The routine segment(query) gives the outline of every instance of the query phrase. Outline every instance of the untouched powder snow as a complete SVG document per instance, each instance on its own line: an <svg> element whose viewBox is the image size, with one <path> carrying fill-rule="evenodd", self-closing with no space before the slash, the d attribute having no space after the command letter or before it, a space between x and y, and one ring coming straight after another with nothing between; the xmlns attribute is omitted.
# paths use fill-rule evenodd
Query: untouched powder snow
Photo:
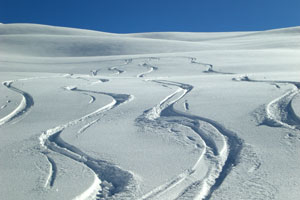
<svg viewBox="0 0 300 200"><path fill-rule="evenodd" d="M56 199L90 200L101 199L144 200L207 199L298 199L300 180L300 78L300 42L300 27L253 32L209 33L152 33L118 34L33 24L0 24L0 132L0 193L2 199L43 199L47 200Z"/></svg>

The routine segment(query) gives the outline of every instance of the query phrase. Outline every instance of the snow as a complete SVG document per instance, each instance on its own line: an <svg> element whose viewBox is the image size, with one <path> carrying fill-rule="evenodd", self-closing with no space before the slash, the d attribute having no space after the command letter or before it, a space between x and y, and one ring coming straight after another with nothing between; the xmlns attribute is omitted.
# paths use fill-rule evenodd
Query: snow
<svg viewBox="0 0 300 200"><path fill-rule="evenodd" d="M0 29L0 138L0 192L3 199L183 199L298 199L300 180L300 109L299 80L300 48L299 39L300 27L253 32L211 33L151 33L117 34L33 24L1 24Z"/></svg>

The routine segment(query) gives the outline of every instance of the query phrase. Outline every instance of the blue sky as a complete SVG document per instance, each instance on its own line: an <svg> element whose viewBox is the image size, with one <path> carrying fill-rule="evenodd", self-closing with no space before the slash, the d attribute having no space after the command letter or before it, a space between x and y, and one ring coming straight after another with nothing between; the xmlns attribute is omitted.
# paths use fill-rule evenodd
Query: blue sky
<svg viewBox="0 0 300 200"><path fill-rule="evenodd" d="M0 22L5 23L35 23L89 29L110 32L120 33L143 32L173 31L204 32L234 31L261 30L294 26L300 26L300 0L82 0L0 0Z"/></svg>

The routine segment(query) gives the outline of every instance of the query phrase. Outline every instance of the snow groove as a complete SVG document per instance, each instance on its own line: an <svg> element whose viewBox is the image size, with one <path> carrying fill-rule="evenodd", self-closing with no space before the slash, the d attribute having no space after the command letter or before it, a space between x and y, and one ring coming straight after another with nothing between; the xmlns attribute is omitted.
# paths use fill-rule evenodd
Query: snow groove
<svg viewBox="0 0 300 200"><path fill-rule="evenodd" d="M187 100L186 99L183 105L186 112L187 111L189 110L189 104Z"/></svg>
<svg viewBox="0 0 300 200"><path fill-rule="evenodd" d="M119 69L116 67L111 67L109 68L108 69L108 70L113 71L115 71L115 74L120 74L126 72L123 70Z"/></svg>
<svg viewBox="0 0 300 200"><path fill-rule="evenodd" d="M264 123L267 125L272 126L281 126L292 129L299 129L300 127L300 121L298 117L295 114L291 105L291 103L294 97L298 94L299 94L299 89L294 89L268 103L266 107L266 119Z"/></svg>
<svg viewBox="0 0 300 200"><path fill-rule="evenodd" d="M142 67L145 67L149 69L148 71L144 72L141 73L137 75L137 78L141 78L145 77L146 74L150 74L152 72L159 69L157 68L159 67L156 67L145 62L146 63L140 64ZM149 60L151 60L150 57Z"/></svg>
<svg viewBox="0 0 300 200"><path fill-rule="evenodd" d="M206 68L207 69L202 72L207 73L222 74L224 75L229 74L233 74L235 73L226 72L222 72L216 71L213 69L213 65L211 64L199 62L198 63L197 58L193 57L187 57L189 58L191 63L194 64L198 64L203 66L206 67Z"/></svg>
<svg viewBox="0 0 300 200"><path fill-rule="evenodd" d="M55 161L51 158L45 153L43 153L46 157L49 163L49 175L44 186L45 187L47 187L49 185L51 187L53 187L57 172L57 167Z"/></svg>
<svg viewBox="0 0 300 200"><path fill-rule="evenodd" d="M95 120L90 122L85 125L80 129L79 130L77 133L78 133L77 137L80 133L81 134L90 127L94 124L98 122L100 120L98 119Z"/></svg>
<svg viewBox="0 0 300 200"><path fill-rule="evenodd" d="M168 182L158 187L141 197L141 199L179 199L184 198L188 195L190 199L205 199L209 198L213 191L219 187L233 166L237 164L239 155L243 142L235 134L228 130L218 123L212 120L202 117L196 116L178 111L174 109L174 105L194 88L193 86L177 82L153 80L151 81L164 85L174 86L178 88L176 91L169 95L154 107L146 111L139 117L136 120L137 125L141 127L151 127L155 128L163 123L173 123L182 125L191 129L202 140L204 149L194 166L180 174ZM201 163L202 160L209 163L210 168L205 176L203 175L203 171Z"/></svg>
<svg viewBox="0 0 300 200"><path fill-rule="evenodd" d="M0 119L0 126L1 126L23 115L30 110L30 108L34 105L34 101L31 95L28 93L17 88L12 86L13 81L6 81L2 83L5 86L9 89L22 95L22 99L20 103L17 108L10 113L4 117Z"/></svg>
<svg viewBox="0 0 300 200"><path fill-rule="evenodd" d="M111 67L107 69L110 71L114 71L117 73L115 74L120 74L126 72L123 70L121 70L116 67ZM124 66L129 64L132 63L133 59L129 58L131 59L126 59L124 60L124 64L118 65L120 66ZM97 76L99 72L101 69L94 69L90 71L92 76ZM105 80L104 82L106 82Z"/></svg>
<svg viewBox="0 0 300 200"><path fill-rule="evenodd" d="M96 99L96 97L85 92L82 92L82 94L87 96L91 98L90 99L89 104L93 103ZM64 90L75 91L77 90L77 87L75 86L67 86L62 88L66 89Z"/></svg>
<svg viewBox="0 0 300 200"><path fill-rule="evenodd" d="M260 116L261 120L261 125L265 125L273 127L283 127L295 130L296 129L300 130L300 117L296 115L291 105L293 100L296 95L300 93L300 84L299 82L287 81L283 81L261 80L253 80L248 77L248 76L244 76L239 78L234 78L233 80L239 81L256 82L269 83L276 86L277 88L281 88L277 85L281 83L287 84L291 84L295 87L293 89L287 92L281 96L273 100L266 105L265 110L265 116Z"/></svg>
<svg viewBox="0 0 300 200"><path fill-rule="evenodd" d="M94 91L77 89L76 87L72 87L71 91L78 91L76 92L103 94L112 97L113 101L110 103L80 118L47 130L41 134L39 138L41 147L43 148L43 153L51 164L49 177L47 180L46 185L53 186L55 179L56 173L54 160L47 155L47 152L52 151L58 153L84 165L93 171L95 175L94 183L88 189L74 199L84 199L88 197L92 199L99 199L106 198L113 199L124 198L124 195L131 197L135 194L132 193L137 190L137 184L134 177L134 174L128 171L123 170L119 167L109 162L91 157L76 147L64 141L60 136L63 131L69 127L84 122L89 122L84 127L81 132L88 128L89 126L97 121L97 116L102 113L112 109L133 99L133 95L121 94L117 94ZM88 121L94 120L91 122Z"/></svg>

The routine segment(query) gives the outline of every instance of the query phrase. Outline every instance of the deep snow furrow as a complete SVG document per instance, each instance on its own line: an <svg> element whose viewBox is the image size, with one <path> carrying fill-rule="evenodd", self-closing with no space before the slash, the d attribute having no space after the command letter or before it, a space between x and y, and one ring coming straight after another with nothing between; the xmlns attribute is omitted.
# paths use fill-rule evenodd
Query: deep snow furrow
<svg viewBox="0 0 300 200"><path fill-rule="evenodd" d="M103 198L115 198L122 197L123 194L130 195L131 190L136 190L137 185L135 181L134 176L131 172L123 170L117 166L111 163L91 157L76 147L65 142L60 136L64 130L71 126L93 120L93 121L98 120L97 116L102 113L114 108L133 99L133 95L121 94L117 94L94 91L84 90L74 88L70 91L76 91L78 92L104 94L113 98L112 102L80 118L48 130L42 133L40 137L40 144L43 149L43 152L50 151L56 152L84 165L94 172L95 176L95 181L85 192L75 198L76 199L85 199L82 197L92 197L92 199ZM56 164L47 154L46 156L49 162ZM47 182L51 186L51 178ZM53 185L55 178L53 178L52 185ZM48 177L53 177L53 172L52 175ZM85 127L86 130L89 127ZM95 184L94 183L101 183L99 184Z"/></svg>
<svg viewBox="0 0 300 200"><path fill-rule="evenodd" d="M222 149L218 150L220 157L218 168L220 170L218 174L213 174L211 178L207 177L206 183L209 189L206 195L201 197L199 199L209 199L211 195L222 183L230 172L232 168L237 165L239 161L239 157L241 150L243 146L243 141L239 138L238 138L236 134L228 130L216 121L204 117L196 116L192 115L178 111L170 107L169 114L173 111L173 115L182 115L190 119L197 120L201 122L205 122L209 124L213 127L226 138L226 142L224 147ZM195 189L195 184L199 186L200 185L197 180L195 183L191 184L191 188Z"/></svg>
<svg viewBox="0 0 300 200"><path fill-rule="evenodd" d="M184 113L175 110L174 105L194 88L191 85L168 81L163 81L153 80L153 82L178 87L178 90L168 96L157 105L151 109L145 111L143 115L139 117L136 121L139 126L153 126L151 127L159 126L159 122L165 122L179 124L189 128L197 134L203 142L204 150L195 164L192 168L180 174L170 181L164 184L144 195L141 199L155 199L166 198L170 199L181 198L186 194L192 192L191 188L193 188L193 198L204 199L208 197L222 182L231 169L232 165L236 164L239 153L242 146L242 141L238 139L236 135L226 129L216 122L205 118ZM200 162L205 156L211 167L208 171L206 176L203 178ZM196 185L198 189L194 189ZM175 195L171 193L176 193Z"/></svg>
<svg viewBox="0 0 300 200"><path fill-rule="evenodd" d="M67 143L61 139L60 135L63 130L59 130L51 135L46 142L46 146L51 150L67 157L73 160L83 164L93 171L97 176L99 180L100 184L98 190L102 190L97 195L102 198L107 198L121 192L129 192L127 186L133 186L133 175L129 172L125 171L109 162L101 160L96 159L86 154L76 147Z"/></svg>
<svg viewBox="0 0 300 200"><path fill-rule="evenodd" d="M264 119L261 121L261 125L265 125L273 127L283 127L291 129L300 129L300 117L296 115L291 105L293 100L296 95L300 93L300 82L286 81L261 80L253 80L248 77L249 76L243 76L245 77L235 78L232 80L239 81L255 82L264 83L269 83L274 85L278 88L280 88L278 84L282 83L285 84L291 84L295 87L293 89L287 92L281 96L273 100L266 105L265 110L265 116L261 116L259 117Z"/></svg>
<svg viewBox="0 0 300 200"><path fill-rule="evenodd" d="M23 115L28 112L30 108L34 105L34 101L31 95L28 93L17 88L12 86L13 81L6 81L2 83L5 86L9 89L22 95L22 99L20 103L16 109L15 109L10 113L4 117L0 119L0 126L1 126Z"/></svg>

